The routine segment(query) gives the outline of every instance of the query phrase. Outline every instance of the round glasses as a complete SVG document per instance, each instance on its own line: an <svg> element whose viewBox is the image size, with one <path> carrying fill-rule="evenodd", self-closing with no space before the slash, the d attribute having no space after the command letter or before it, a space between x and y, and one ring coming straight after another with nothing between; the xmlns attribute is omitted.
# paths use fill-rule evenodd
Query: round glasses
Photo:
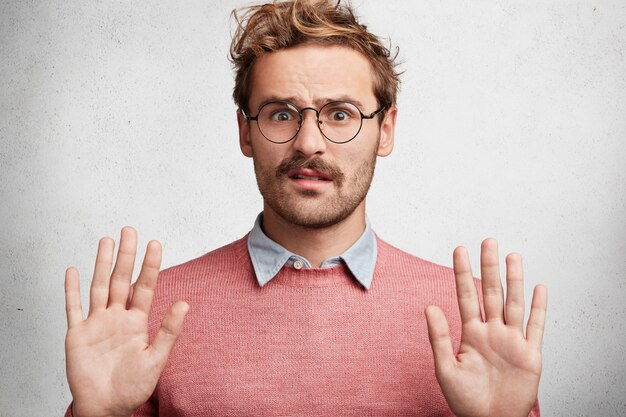
<svg viewBox="0 0 626 417"><path fill-rule="evenodd" d="M288 142L296 137L302 125L304 111L310 110L315 112L318 126L322 134L331 142L340 144L349 142L358 135L362 127L363 119L371 119L383 110L384 106L369 114L363 114L355 104L345 101L335 101L327 103L318 110L310 107L299 109L288 101L272 101L261 106L256 116L248 116L242 109L241 112L246 120L255 120L262 135L271 142L279 144Z"/></svg>

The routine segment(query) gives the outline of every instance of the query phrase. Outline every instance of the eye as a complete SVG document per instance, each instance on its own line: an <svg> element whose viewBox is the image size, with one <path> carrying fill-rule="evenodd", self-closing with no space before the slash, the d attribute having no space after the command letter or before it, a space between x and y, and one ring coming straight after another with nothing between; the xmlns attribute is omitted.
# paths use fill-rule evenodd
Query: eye
<svg viewBox="0 0 626 417"><path fill-rule="evenodd" d="M338 110L332 110L330 113L330 120L337 121L344 121L350 118L350 114L346 111L341 109L336 109Z"/></svg>
<svg viewBox="0 0 626 417"><path fill-rule="evenodd" d="M271 115L271 120L274 121L281 122L285 122L294 120L294 116L292 111L288 110L284 109L286 110L280 110L274 111Z"/></svg>
<svg viewBox="0 0 626 417"><path fill-rule="evenodd" d="M352 103L346 102L333 102L328 104L322 109L321 116L322 120L328 123L343 124L351 123L359 120L359 111Z"/></svg>

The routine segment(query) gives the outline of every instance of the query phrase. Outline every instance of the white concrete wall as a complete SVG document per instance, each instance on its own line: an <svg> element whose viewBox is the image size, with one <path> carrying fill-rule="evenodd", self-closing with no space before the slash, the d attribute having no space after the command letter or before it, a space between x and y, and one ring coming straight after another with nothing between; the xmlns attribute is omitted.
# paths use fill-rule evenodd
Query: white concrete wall
<svg viewBox="0 0 626 417"><path fill-rule="evenodd" d="M369 216L381 237L419 256L450 266L453 247L467 245L477 271L479 244L484 237L494 236L500 240L502 260L508 251L522 252L529 286L542 282L549 287L549 312L540 400L545 416L626 416L626 214L625 165L626 159L626 3L620 0L538 1L354 1L370 28L399 45L406 72L401 94L396 147L392 156L380 161L369 201ZM164 243L164 266L176 265L247 233L261 205L250 161L239 153L236 137L235 108L231 100L232 76L227 58L230 10L243 2L217 1L0 1L0 7L0 318L0 416L61 416L70 399L64 368L65 323L63 285L64 268L74 264L81 272L83 289L88 288L98 237L117 236L122 225L134 225L139 232L141 251L150 238Z"/></svg>

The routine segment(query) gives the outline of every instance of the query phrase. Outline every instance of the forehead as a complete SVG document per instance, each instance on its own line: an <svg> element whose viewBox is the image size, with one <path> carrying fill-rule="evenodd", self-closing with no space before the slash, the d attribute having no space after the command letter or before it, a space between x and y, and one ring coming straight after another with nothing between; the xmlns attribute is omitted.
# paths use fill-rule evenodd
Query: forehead
<svg viewBox="0 0 626 417"><path fill-rule="evenodd" d="M304 45L265 54L256 60L251 72L249 105L251 109L258 108L259 103L272 98L291 98L296 105L305 106L313 104L318 105L333 99L352 99L368 107L375 106L376 100L374 94L373 77L370 63L363 54L347 47L341 46Z"/></svg>

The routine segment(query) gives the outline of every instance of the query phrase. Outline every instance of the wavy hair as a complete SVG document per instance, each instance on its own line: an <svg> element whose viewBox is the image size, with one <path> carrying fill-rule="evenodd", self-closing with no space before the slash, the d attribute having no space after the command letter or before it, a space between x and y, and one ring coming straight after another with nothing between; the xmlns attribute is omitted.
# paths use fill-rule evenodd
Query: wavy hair
<svg viewBox="0 0 626 417"><path fill-rule="evenodd" d="M230 56L235 72L235 86L233 92L234 101L239 108L248 111L250 73L256 59L263 54L304 44L339 45L348 47L361 53L369 60L374 78L374 93L381 106L388 108L395 105L400 82L396 59L398 54L398 47L393 55L389 48L385 47L379 38L368 31L366 26L359 22L350 4L341 4L341 0L293 0L252 6L233 10L231 14L236 23L236 30L231 43Z"/></svg>

